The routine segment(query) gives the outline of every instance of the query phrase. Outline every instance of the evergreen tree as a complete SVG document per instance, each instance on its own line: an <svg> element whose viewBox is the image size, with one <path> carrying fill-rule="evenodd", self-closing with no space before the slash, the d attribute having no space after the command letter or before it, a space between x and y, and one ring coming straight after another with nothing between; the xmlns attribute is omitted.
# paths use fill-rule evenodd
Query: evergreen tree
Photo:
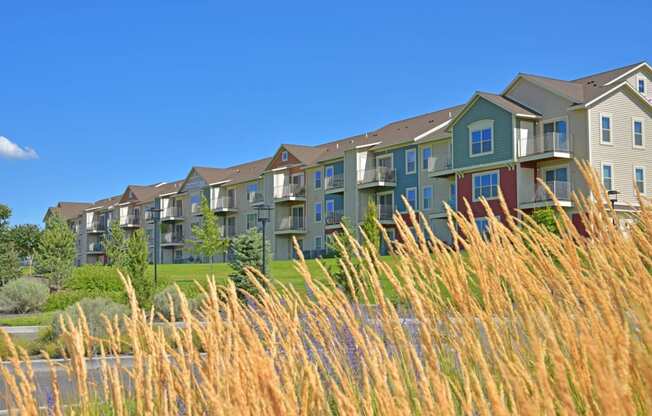
<svg viewBox="0 0 652 416"><path fill-rule="evenodd" d="M218 220L212 211L206 197L202 195L200 207L202 218L201 222L192 226L193 239L189 241L193 246L194 252L204 257L208 257L211 265L210 268L211 274L213 274L213 257L218 254L225 252L229 246L229 240L223 237L223 233L218 224Z"/></svg>
<svg viewBox="0 0 652 416"><path fill-rule="evenodd" d="M0 284L4 285L7 282L20 276L20 263L19 258L12 241L10 237L9 228L9 219L11 215L11 210L7 205L0 204Z"/></svg>
<svg viewBox="0 0 652 416"><path fill-rule="evenodd" d="M148 259L148 244L146 234L142 229L137 229L127 241L126 247L127 247L124 267L127 274L130 278L140 305L145 306L149 305L154 289L153 281L149 279L147 275Z"/></svg>
<svg viewBox="0 0 652 416"><path fill-rule="evenodd" d="M12 228L10 234L11 241L12 241L16 252L19 257L27 260L29 265L29 275L32 276L32 269L33 259L39 244L42 232L38 226L33 224L22 224Z"/></svg>
<svg viewBox="0 0 652 416"><path fill-rule="evenodd" d="M381 231L377 221L378 217L378 212L376 204L373 200L369 200L366 215L364 221L361 225L361 229L366 235L371 245L377 253L380 249L381 237Z"/></svg>
<svg viewBox="0 0 652 416"><path fill-rule="evenodd" d="M124 269L127 256L127 238L124 231L118 221L112 221L110 225L108 235L104 237L104 243L107 256L111 265L119 269Z"/></svg>
<svg viewBox="0 0 652 416"><path fill-rule="evenodd" d="M245 291L253 296L257 296L257 290L255 286L247 277L245 271L246 267L255 268L262 271L263 267L262 256L263 242L261 233L256 227L248 230L245 234L241 234L233 238L231 247L232 249L232 255L229 263L233 271L229 276L237 288ZM266 258L270 260L269 247L266 247Z"/></svg>
<svg viewBox="0 0 652 416"><path fill-rule="evenodd" d="M75 242L75 235L62 218L57 215L52 215L47 219L45 229L40 240L36 255L36 260L38 268L45 273L49 280L51 288L60 289L64 281L71 275L74 265L74 261L76 253Z"/></svg>

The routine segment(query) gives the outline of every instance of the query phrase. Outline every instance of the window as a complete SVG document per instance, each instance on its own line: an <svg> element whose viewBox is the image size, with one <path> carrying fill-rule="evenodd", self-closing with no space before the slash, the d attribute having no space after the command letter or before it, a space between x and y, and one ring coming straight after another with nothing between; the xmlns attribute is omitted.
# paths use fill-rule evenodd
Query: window
<svg viewBox="0 0 652 416"><path fill-rule="evenodd" d="M257 193L257 185L256 183L252 183L247 185L247 195L249 203L254 202L256 193Z"/></svg>
<svg viewBox="0 0 652 416"><path fill-rule="evenodd" d="M565 120L558 120L556 121L544 123L543 127L544 139L544 151L553 150L570 151L569 147L567 131L567 125Z"/></svg>
<svg viewBox="0 0 652 416"><path fill-rule="evenodd" d="M634 119L632 128L633 130L633 146L637 148L644 148L644 140L643 121L639 119Z"/></svg>
<svg viewBox="0 0 652 416"><path fill-rule="evenodd" d="M644 195L645 193L645 168L643 167L635 167L634 170L634 176L636 188L637 188L639 193Z"/></svg>
<svg viewBox="0 0 652 416"><path fill-rule="evenodd" d="M247 230L258 227L257 226L257 213L249 213L246 218L247 226Z"/></svg>
<svg viewBox="0 0 652 416"><path fill-rule="evenodd" d="M609 163L603 163L602 168L602 176L603 184L606 190L613 190L613 168L611 164Z"/></svg>
<svg viewBox="0 0 652 416"><path fill-rule="evenodd" d="M322 204L320 203L316 203L315 206L315 221L317 222L321 222L322 218Z"/></svg>
<svg viewBox="0 0 652 416"><path fill-rule="evenodd" d="M480 234L484 236L489 233L489 222L487 218L486 217L482 217L480 218L476 218L475 221L476 226Z"/></svg>
<svg viewBox="0 0 652 416"><path fill-rule="evenodd" d="M433 187L429 186L423 189L423 204L422 206L423 210L430 210L432 206L432 188Z"/></svg>
<svg viewBox="0 0 652 416"><path fill-rule="evenodd" d="M416 149L410 149L406 150L406 174L412 174L416 173L417 167L417 158Z"/></svg>
<svg viewBox="0 0 652 416"><path fill-rule="evenodd" d="M473 175L473 200L476 201L480 198L483 197L487 199L494 199L498 197L498 191L499 175L497 170L493 172L477 174Z"/></svg>
<svg viewBox="0 0 652 416"><path fill-rule="evenodd" d="M326 200L326 211L329 215L330 214L334 213L335 209L334 206L335 201L331 199L330 200Z"/></svg>
<svg viewBox="0 0 652 416"><path fill-rule="evenodd" d="M417 209L416 201L416 197L417 191L415 187L411 187L413 188L407 188L405 192L405 195L407 200L409 204L412 209ZM407 212L407 208L406 206L406 210Z"/></svg>
<svg viewBox="0 0 652 416"><path fill-rule="evenodd" d="M322 185L321 186L321 182L322 184L321 171L319 170L314 173L314 185L315 189L320 189Z"/></svg>
<svg viewBox="0 0 652 416"><path fill-rule="evenodd" d="M637 88L639 93L644 94L646 93L646 85L645 78L640 77L640 78L637 79Z"/></svg>
<svg viewBox="0 0 652 416"><path fill-rule="evenodd" d="M281 154L281 160L285 162L286 161L288 161L288 153L287 151L283 151Z"/></svg>
<svg viewBox="0 0 652 416"><path fill-rule="evenodd" d="M450 183L449 188L449 199L448 203L451 208L455 210L457 209L457 197L456 182L454 181Z"/></svg>
<svg viewBox="0 0 652 416"><path fill-rule="evenodd" d="M321 251L322 249L323 244L322 243L322 238L321 236L317 236L316 238L315 236L315 246L314 246L316 251Z"/></svg>
<svg viewBox="0 0 652 416"><path fill-rule="evenodd" d="M473 157L493 153L493 120L484 120L479 122L474 123L469 126L470 132L470 155Z"/></svg>
<svg viewBox="0 0 652 416"><path fill-rule="evenodd" d="M424 147L422 151L422 169L427 170L430 168L430 160L432 157L432 148L430 147Z"/></svg>
<svg viewBox="0 0 652 416"><path fill-rule="evenodd" d="M328 177L333 177L334 175L334 167L332 166L327 166L325 170L325 175L328 179Z"/></svg>
<svg viewBox="0 0 652 416"><path fill-rule="evenodd" d="M611 131L612 133L612 120L610 115L601 115L601 142L607 144L611 144L612 142Z"/></svg>

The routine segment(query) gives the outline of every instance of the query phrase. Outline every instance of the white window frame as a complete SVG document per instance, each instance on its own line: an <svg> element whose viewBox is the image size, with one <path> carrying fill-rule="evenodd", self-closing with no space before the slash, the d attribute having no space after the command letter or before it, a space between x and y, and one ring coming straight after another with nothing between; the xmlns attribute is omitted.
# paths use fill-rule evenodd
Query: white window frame
<svg viewBox="0 0 652 416"><path fill-rule="evenodd" d="M634 149L645 149L645 124L643 119L641 118L636 117L632 118L632 144ZM636 142L635 123L637 123L638 121L641 125L641 134L642 144L637 146Z"/></svg>
<svg viewBox="0 0 652 416"><path fill-rule="evenodd" d="M600 143L604 145L608 145L613 146L614 142L614 127L613 118L612 114L606 113L599 113L599 129ZM604 140L603 117L609 119L609 141Z"/></svg>
<svg viewBox="0 0 652 416"><path fill-rule="evenodd" d="M645 196L646 194L647 196L647 174L646 167L644 166L633 166L633 176L635 189L634 190L634 194L635 194L637 186L636 173L637 170L642 170L643 174L643 189L640 193ZM613 171L612 174L613 176Z"/></svg>
<svg viewBox="0 0 652 416"><path fill-rule="evenodd" d="M287 150L283 150L281 154L281 161L285 162L288 161L289 157L289 154Z"/></svg>
<svg viewBox="0 0 652 416"><path fill-rule="evenodd" d="M418 170L418 156L417 149L415 148L405 149L405 167L406 175L409 175L416 174ZM409 170L408 165L409 167L409 157L410 153L414 155L414 168L413 170Z"/></svg>
<svg viewBox="0 0 652 416"><path fill-rule="evenodd" d="M409 201L408 194L410 191L414 191L414 201L413 199L414 204L413 204L412 208L414 211L418 211L418 196L417 187L406 187L404 193L405 198ZM408 210L406 206L404 212L408 212Z"/></svg>
<svg viewBox="0 0 652 416"><path fill-rule="evenodd" d="M615 188L615 172L614 167L612 162L601 162L600 168L600 172L601 182L607 191L614 190ZM607 189L604 185L605 180L604 175L604 168L605 166L609 166L611 170L611 187Z"/></svg>
<svg viewBox="0 0 652 416"><path fill-rule="evenodd" d="M638 75L636 79L636 91L640 93L641 94L646 95L648 90L648 88L647 81L645 77L641 75ZM640 84L641 80L643 83L643 91L640 91Z"/></svg>
<svg viewBox="0 0 652 416"><path fill-rule="evenodd" d="M393 153L383 153L385 154L380 154L375 156L374 161L375 167L378 167L378 159L382 159L389 158L390 160L390 169L394 169L394 157Z"/></svg>
<svg viewBox="0 0 652 416"><path fill-rule="evenodd" d="M475 197L475 177L480 176L491 175L495 173L497 176L497 193L496 197L485 198L487 201L499 199L500 189L500 169L490 171L480 172L472 174L471 183L472 200L475 202L479 201L481 199Z"/></svg>
<svg viewBox="0 0 652 416"><path fill-rule="evenodd" d="M431 186L427 186L423 188L422 197L422 209L423 211L432 210L433 204L433 187ZM426 199L426 190L429 189L430 191L430 196L429 205L427 208L425 203Z"/></svg>
<svg viewBox="0 0 652 416"><path fill-rule="evenodd" d="M376 206L380 206L379 200L380 196L391 195L391 199L392 203L391 205L392 209L392 212L394 212L396 208L395 209L396 205L394 195L394 191L387 191L383 192L380 192L376 194Z"/></svg>
<svg viewBox="0 0 652 416"><path fill-rule="evenodd" d="M247 230L254 228L257 228L258 220L257 216L257 212L250 212L246 214ZM250 216L255 216L255 219L253 227L250 227L249 220Z"/></svg>
<svg viewBox="0 0 652 416"><path fill-rule="evenodd" d="M468 136L469 156L470 158L485 156L493 154L495 149L495 135L494 120L490 119L483 120L479 120L472 123L467 126L468 130ZM472 136L473 132L477 131L481 131L487 129L488 127L491 131L491 151L478 153L474 154L472 150Z"/></svg>
<svg viewBox="0 0 652 416"><path fill-rule="evenodd" d="M323 240L322 236L315 236L314 241L314 247L315 251L318 250L323 250L324 248ZM320 241L319 248L317 246L317 241Z"/></svg>
<svg viewBox="0 0 652 416"><path fill-rule="evenodd" d="M330 166L326 166L325 171L324 178L327 177L336 175L334 173L334 166L332 165L328 165ZM329 175L328 173L330 170L331 174Z"/></svg>
<svg viewBox="0 0 652 416"><path fill-rule="evenodd" d="M314 215L313 217L315 222L317 223L321 223L323 219L324 215L323 206L321 202L316 202L314 205ZM318 212L317 207L319 207L319 219L317 219L317 214Z"/></svg>
<svg viewBox="0 0 652 416"><path fill-rule="evenodd" d="M322 188L323 178L321 169L319 169L313 172L313 184L315 189L320 189ZM317 186L317 175L319 175L319 186Z"/></svg>
<svg viewBox="0 0 652 416"><path fill-rule="evenodd" d="M430 145L428 145L423 147L421 152L422 160L422 170L426 170L425 171L429 170L430 160L433 156L433 147ZM425 158L425 154L426 150L430 150L430 156L427 158Z"/></svg>

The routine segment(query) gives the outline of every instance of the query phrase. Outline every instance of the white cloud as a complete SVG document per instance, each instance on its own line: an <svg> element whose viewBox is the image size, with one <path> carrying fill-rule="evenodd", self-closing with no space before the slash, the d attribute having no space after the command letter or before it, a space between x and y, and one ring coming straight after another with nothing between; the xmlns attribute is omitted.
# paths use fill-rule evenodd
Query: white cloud
<svg viewBox="0 0 652 416"><path fill-rule="evenodd" d="M35 150L29 147L22 147L13 142L4 136L0 136L0 158L15 159L21 160L36 159L39 157Z"/></svg>

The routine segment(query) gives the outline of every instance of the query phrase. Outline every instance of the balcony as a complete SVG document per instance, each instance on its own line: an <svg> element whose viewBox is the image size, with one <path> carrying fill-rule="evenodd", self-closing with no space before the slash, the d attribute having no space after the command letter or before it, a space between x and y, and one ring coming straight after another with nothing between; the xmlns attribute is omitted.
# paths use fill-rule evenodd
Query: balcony
<svg viewBox="0 0 652 416"><path fill-rule="evenodd" d="M87 254L103 254L105 253L105 249L102 243L97 242L95 243L90 243L88 246Z"/></svg>
<svg viewBox="0 0 652 416"><path fill-rule="evenodd" d="M379 205L377 206L378 214L378 220L382 223L393 223L393 217L395 209L393 205Z"/></svg>
<svg viewBox="0 0 652 416"><path fill-rule="evenodd" d="M235 198L229 197L223 197L219 198L214 198L211 202L211 206L214 212L219 213L224 213L235 212L237 211L236 202Z"/></svg>
<svg viewBox="0 0 652 416"><path fill-rule="evenodd" d="M547 133L543 135L519 141L519 161L524 162L537 160L556 159L569 159L571 156L571 140L572 136L566 133Z"/></svg>
<svg viewBox="0 0 652 416"><path fill-rule="evenodd" d="M378 187L396 187L396 170L388 167L375 167L377 168L366 169L358 171L358 188L360 189Z"/></svg>
<svg viewBox="0 0 652 416"><path fill-rule="evenodd" d="M334 175L325 177L324 188L325 192L334 192L343 191L344 185L344 179L343 174L336 174Z"/></svg>
<svg viewBox="0 0 652 416"><path fill-rule="evenodd" d="M141 222L140 217L139 215L129 214L129 215L121 217L120 218L120 226L124 228L137 228L141 226Z"/></svg>
<svg viewBox="0 0 652 416"><path fill-rule="evenodd" d="M289 184L275 187L274 192L274 196L275 202L284 202L301 201L305 201L305 186L301 184Z"/></svg>
<svg viewBox="0 0 652 416"><path fill-rule="evenodd" d="M168 207L163 209L161 213L161 221L176 221L183 220L183 211L181 206L174 206L172 207Z"/></svg>
<svg viewBox="0 0 652 416"><path fill-rule="evenodd" d="M432 157L428 159L428 172L431 177L445 177L454 175L452 157L449 155L441 157Z"/></svg>
<svg viewBox="0 0 652 416"><path fill-rule="evenodd" d="M291 216L287 217L283 217L277 224L275 234L280 235L303 234L306 232L305 227L305 219L302 215L301 217L295 216Z"/></svg>
<svg viewBox="0 0 652 416"><path fill-rule="evenodd" d="M87 223L86 229L86 233L89 234L99 233L103 233L106 231L107 227L106 228L106 223L101 221L92 221L91 223Z"/></svg>
<svg viewBox="0 0 652 416"><path fill-rule="evenodd" d="M327 213L325 219L325 226L328 228L333 228L340 227L342 226L341 222L344 215L342 210L335 210L337 211L329 212Z"/></svg>
<svg viewBox="0 0 652 416"><path fill-rule="evenodd" d="M172 232L168 232L161 235L161 246L164 247L180 246L184 244L183 235L180 233Z"/></svg>
<svg viewBox="0 0 652 416"><path fill-rule="evenodd" d="M247 196L249 204L253 206L260 205L264 204L264 195L260 192L249 192Z"/></svg>
<svg viewBox="0 0 652 416"><path fill-rule="evenodd" d="M569 182L565 181L552 181L546 183L547 186L557 199L561 207L568 207L572 206L571 195L571 187ZM553 200L552 196L542 184L538 183L535 186L533 201L529 202L521 203L519 208L526 209L530 209L544 207L553 205Z"/></svg>
<svg viewBox="0 0 652 416"><path fill-rule="evenodd" d="M440 208L433 215L432 213L432 218L447 218L447 211L444 202L442 201L441 205L440 203ZM449 198L449 199L445 201L451 208L454 212L457 208L457 203L455 199L451 198Z"/></svg>

